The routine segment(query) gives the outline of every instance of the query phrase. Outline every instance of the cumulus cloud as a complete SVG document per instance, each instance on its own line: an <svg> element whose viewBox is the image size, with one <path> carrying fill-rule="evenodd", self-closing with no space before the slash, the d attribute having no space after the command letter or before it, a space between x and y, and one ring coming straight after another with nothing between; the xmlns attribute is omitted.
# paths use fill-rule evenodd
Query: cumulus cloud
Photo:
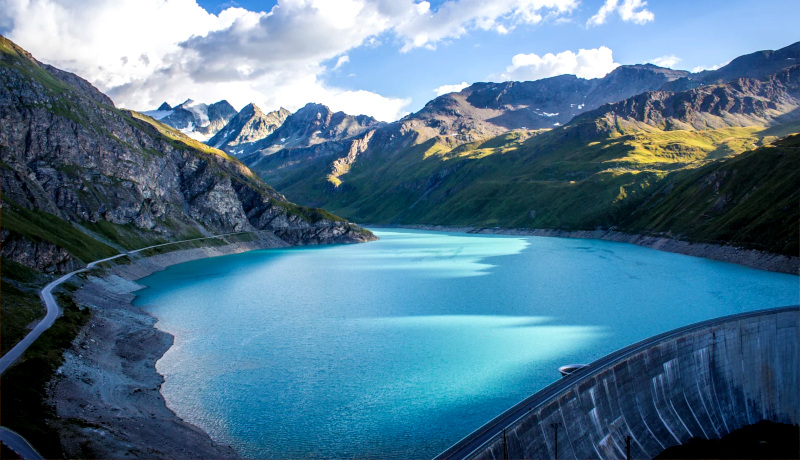
<svg viewBox="0 0 800 460"><path fill-rule="evenodd" d="M665 55L660 57L652 59L648 62L656 65L661 67L672 68L682 59L674 55Z"/></svg>
<svg viewBox="0 0 800 460"><path fill-rule="evenodd" d="M177 43L193 35L204 35L212 31L228 27L240 17L254 14L238 8L231 8L217 16L208 14L192 0L97 0L81 1L33 0L1 0L0 5L0 24L8 24L8 30L3 30L4 34L30 51L39 59L74 72L102 87L109 88L138 77L149 75L154 70L166 64L165 57L178 50Z"/></svg>
<svg viewBox="0 0 800 460"><path fill-rule="evenodd" d="M535 24L541 22L546 15L556 17L569 13L577 7L578 0L462 0L445 2L435 12L431 10L429 1L417 2L394 28L396 34L405 41L401 51L405 52L418 47L434 48L439 41L461 37L470 29L493 30L503 35L520 24Z"/></svg>
<svg viewBox="0 0 800 460"><path fill-rule="evenodd" d="M490 75L489 80L507 81L511 80L520 81L533 80L565 74L573 74L581 78L600 78L621 64L614 62L611 49L602 46L596 49L580 49L577 54L569 50L556 54L548 53L543 56L535 54L518 54L513 57L511 65L507 67L505 73Z"/></svg>
<svg viewBox="0 0 800 460"><path fill-rule="evenodd" d="M458 92L470 85L466 82L461 82L460 84L444 85L438 87L433 90L438 96L449 93L454 92Z"/></svg>
<svg viewBox="0 0 800 460"><path fill-rule="evenodd" d="M363 91L333 87L325 83L325 75L349 62L348 50L394 42L405 53L419 47L432 48L443 41L456 39L472 30L490 30L503 34L522 24L535 24L549 17L559 18L575 10L578 0L449 0L434 9L426 0L281 0L267 12L230 7L216 15L208 13L193 0L0 0L0 31L44 61L81 75L109 94L119 106L148 110L166 100L173 104L188 98L210 102L226 97L235 107L255 102L269 109L280 105L295 109L310 101L330 104L335 109L370 114L387 121L401 116L409 100ZM323 64L337 58L333 66Z"/></svg>
<svg viewBox="0 0 800 460"><path fill-rule="evenodd" d="M604 24L612 13L616 12L623 21L630 22L641 25L654 20L654 14L646 8L647 2L640 0L622 0L621 4L619 0L606 0L602 7L587 22L587 26L594 26Z"/></svg>

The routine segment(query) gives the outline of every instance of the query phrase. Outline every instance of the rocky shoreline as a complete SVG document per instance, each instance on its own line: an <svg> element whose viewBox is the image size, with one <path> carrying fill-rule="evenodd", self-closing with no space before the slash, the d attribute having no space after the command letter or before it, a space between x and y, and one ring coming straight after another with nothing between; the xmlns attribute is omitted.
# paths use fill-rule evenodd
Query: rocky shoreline
<svg viewBox="0 0 800 460"><path fill-rule="evenodd" d="M555 230L549 229L530 229L463 227L435 225L375 225L375 227L402 228L423 230L457 232L481 234L493 234L535 236L587 239L595 239L633 244L658 250L738 264L752 268L795 275L800 274L800 258L733 246L704 243L694 243L663 236L652 236L631 234L610 230L578 231Z"/></svg>
<svg viewBox="0 0 800 460"><path fill-rule="evenodd" d="M134 292L143 287L134 281L171 266L188 261L261 249L289 246L286 242L268 232L264 232L254 241L233 243L223 246L188 249L135 259L129 264L112 266L99 276L89 275L73 296L77 304L92 308L92 317L64 355L64 361L48 391L48 402L55 408L57 429L61 436L62 447L67 458L240 458L231 447L217 444L201 429L184 421L168 408L160 391L164 378L156 371L155 364L172 345L174 337L155 328L156 318L133 306Z"/></svg>

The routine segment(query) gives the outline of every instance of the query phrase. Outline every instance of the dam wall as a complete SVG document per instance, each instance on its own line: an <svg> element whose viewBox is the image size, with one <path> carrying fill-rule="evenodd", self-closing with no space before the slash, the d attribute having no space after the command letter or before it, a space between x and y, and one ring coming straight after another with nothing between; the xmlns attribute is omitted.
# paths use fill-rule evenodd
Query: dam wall
<svg viewBox="0 0 800 460"><path fill-rule="evenodd" d="M800 424L800 307L788 307L736 315L703 322L658 335L613 353L538 392L502 414L437 457L443 459L557 458L562 459L625 459L630 448L630 458L653 458L668 447L684 443L694 437L710 439L722 437L734 430L764 420L792 424Z"/></svg>

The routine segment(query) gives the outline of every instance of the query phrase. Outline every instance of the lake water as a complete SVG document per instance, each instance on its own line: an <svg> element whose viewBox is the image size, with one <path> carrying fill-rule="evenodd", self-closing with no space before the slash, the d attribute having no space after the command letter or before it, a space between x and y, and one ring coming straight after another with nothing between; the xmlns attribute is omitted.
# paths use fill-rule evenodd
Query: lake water
<svg viewBox="0 0 800 460"><path fill-rule="evenodd" d="M140 280L149 288L139 291L136 303L158 317L157 327L175 335L175 344L156 365L166 380L162 390L168 405L181 417L208 431L216 441L230 444L247 458L431 458L515 403L560 377L556 369L563 364L591 361L640 339L696 321L746 311L800 303L798 277L617 243L571 239L475 235L399 230L376 230L382 240L366 244L266 250L184 263Z"/></svg>

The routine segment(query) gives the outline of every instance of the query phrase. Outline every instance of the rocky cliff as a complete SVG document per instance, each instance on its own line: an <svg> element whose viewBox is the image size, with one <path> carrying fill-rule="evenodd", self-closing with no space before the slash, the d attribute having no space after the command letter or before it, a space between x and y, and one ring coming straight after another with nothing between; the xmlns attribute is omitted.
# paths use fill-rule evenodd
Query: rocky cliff
<svg viewBox="0 0 800 460"><path fill-rule="evenodd" d="M112 102L89 84L78 77L38 63L33 57L5 38L0 38L0 138L3 221L2 256L47 271L62 271L74 266L57 247L67 251L72 259L87 262L98 256L116 252L113 246L133 249L154 242L174 240L204 235L255 230L273 230L294 244L367 241L373 235L322 210L305 208L290 203L235 158L193 140L145 115L115 108Z"/></svg>

